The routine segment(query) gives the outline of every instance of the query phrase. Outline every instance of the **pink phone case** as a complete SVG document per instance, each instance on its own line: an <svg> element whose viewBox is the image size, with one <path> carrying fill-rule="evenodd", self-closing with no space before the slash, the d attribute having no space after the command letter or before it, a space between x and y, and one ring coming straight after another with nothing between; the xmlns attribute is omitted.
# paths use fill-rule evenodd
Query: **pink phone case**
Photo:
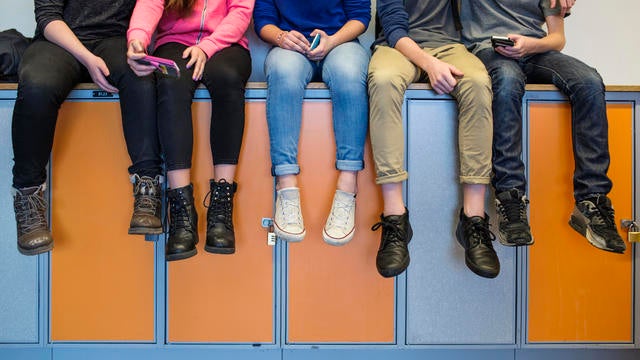
<svg viewBox="0 0 640 360"><path fill-rule="evenodd" d="M143 58L136 61L142 64L154 66L159 72L166 76L176 77L176 78L180 77L180 71L178 66L173 60L151 56L148 55Z"/></svg>

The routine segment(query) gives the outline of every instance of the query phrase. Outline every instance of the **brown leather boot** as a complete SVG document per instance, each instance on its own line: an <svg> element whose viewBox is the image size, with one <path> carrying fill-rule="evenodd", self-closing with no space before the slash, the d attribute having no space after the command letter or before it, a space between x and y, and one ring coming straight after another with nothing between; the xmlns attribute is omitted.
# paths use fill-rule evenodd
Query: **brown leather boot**
<svg viewBox="0 0 640 360"><path fill-rule="evenodd" d="M134 174L130 177L133 184L133 189L134 201L133 212L128 233L131 234L161 234L163 231L161 217L161 188L163 180L162 176L158 175L153 178L146 176L141 176Z"/></svg>
<svg viewBox="0 0 640 360"><path fill-rule="evenodd" d="M14 208L17 226L17 245L19 252L25 255L35 255L53 250L53 239L48 227L47 214L48 205L44 193L47 185L43 184L38 186L19 189L15 189L14 200Z"/></svg>

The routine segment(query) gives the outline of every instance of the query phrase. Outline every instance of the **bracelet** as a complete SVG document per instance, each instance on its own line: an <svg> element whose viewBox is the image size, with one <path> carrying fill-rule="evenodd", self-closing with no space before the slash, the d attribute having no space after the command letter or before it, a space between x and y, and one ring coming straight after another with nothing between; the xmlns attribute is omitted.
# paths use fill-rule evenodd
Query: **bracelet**
<svg viewBox="0 0 640 360"><path fill-rule="evenodd" d="M277 46L281 47L282 43L283 42L285 37L288 33L288 31L283 31L279 33L276 38L276 42L275 40Z"/></svg>

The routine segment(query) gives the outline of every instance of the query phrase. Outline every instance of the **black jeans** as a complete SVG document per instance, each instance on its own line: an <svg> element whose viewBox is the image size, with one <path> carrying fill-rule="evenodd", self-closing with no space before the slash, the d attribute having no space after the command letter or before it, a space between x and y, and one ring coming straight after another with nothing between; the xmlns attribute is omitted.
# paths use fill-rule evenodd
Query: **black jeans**
<svg viewBox="0 0 640 360"><path fill-rule="evenodd" d="M608 194L612 187L612 183L607 174L610 162L608 146L608 122L606 113L605 88L601 78L596 70L577 59L556 51L550 51L518 60L510 59L497 53L492 49L485 49L475 54L483 61L492 79L494 128L493 147L493 166L494 172L493 185L498 193L514 188L524 193L526 186L524 165L521 159L522 151L522 99L525 93L525 83L546 83L553 84L566 94L572 106L572 141L575 166L573 181L575 201L580 201L595 194Z"/></svg>
<svg viewBox="0 0 640 360"><path fill-rule="evenodd" d="M14 188L21 188L39 185L46 181L46 168L51 152L59 108L75 85L79 83L92 81L86 68L66 50L46 40L40 40L35 42L25 51L19 71L18 94L13 113L12 128L12 136L14 156L13 183ZM126 62L126 40L124 36L84 42L85 47L104 60L110 72L108 79L119 91L123 128L128 151L132 164L129 168L129 173L136 173L142 176L154 176L162 173L162 164L158 135L156 113L155 81L153 76L139 77L132 72Z"/></svg>
<svg viewBox="0 0 640 360"><path fill-rule="evenodd" d="M245 112L244 113L245 100L244 96L246 83L251 73L251 58L248 50L239 45L235 44L214 54L206 63L201 81L207 88L211 96L212 108L210 131L210 145L214 165L223 164L237 164L244 130ZM154 56L172 59L177 63L181 71L180 78L157 76L158 121L160 140L165 157L167 170L190 169L191 165L193 142L193 131L191 105L193 96L199 82L192 80L193 68L185 69L189 59L182 59L182 53L188 46L177 43L167 43L156 49Z"/></svg>

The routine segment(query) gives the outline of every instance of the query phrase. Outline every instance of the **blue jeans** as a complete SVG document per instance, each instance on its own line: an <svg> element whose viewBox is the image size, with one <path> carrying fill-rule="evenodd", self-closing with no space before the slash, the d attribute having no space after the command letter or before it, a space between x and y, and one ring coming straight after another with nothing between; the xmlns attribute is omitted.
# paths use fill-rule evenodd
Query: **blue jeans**
<svg viewBox="0 0 640 360"><path fill-rule="evenodd" d="M608 148L608 122L606 114L605 91L603 82L596 70L574 58L556 51L538 54L518 60L509 59L497 53L492 49L483 49L476 54L484 63L492 79L494 128L493 145L493 165L494 177L492 183L498 193L515 188L524 193L526 189L526 182L523 162L521 158L522 150L522 98L525 92L525 83L547 83L555 85L567 96L572 106L572 138L575 167L573 180L575 201L580 201L594 194L607 194L611 190L612 182L607 176L610 159Z"/></svg>
<svg viewBox="0 0 640 360"><path fill-rule="evenodd" d="M356 41L338 45L321 61L312 61L300 53L276 47L270 50L265 61L265 69L268 86L266 111L270 138L270 150L273 176L299 174L300 170L297 158L299 134L300 134L303 98L306 85L312 80L325 82L329 88L332 101L333 123L336 142L336 169L347 171L358 171L364 168L363 156L368 120L367 70L370 53Z"/></svg>

